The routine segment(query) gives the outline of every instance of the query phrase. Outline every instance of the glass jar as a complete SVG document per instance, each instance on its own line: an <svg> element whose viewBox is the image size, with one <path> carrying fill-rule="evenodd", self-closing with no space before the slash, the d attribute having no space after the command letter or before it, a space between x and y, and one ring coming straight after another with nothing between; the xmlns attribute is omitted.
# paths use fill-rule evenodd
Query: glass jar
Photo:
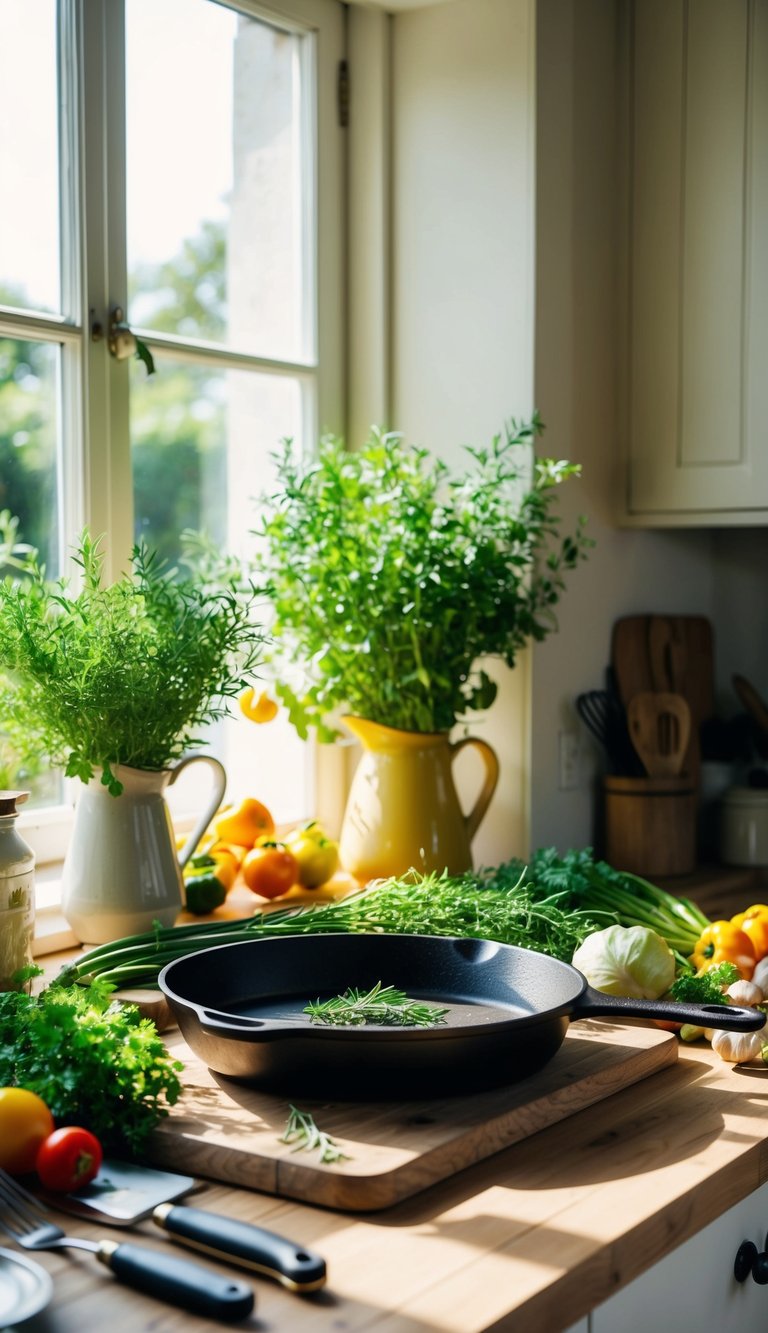
<svg viewBox="0 0 768 1333"><path fill-rule="evenodd" d="M16 830L17 806L28 798L29 792L0 790L0 991L19 990L26 988L27 983L14 976L31 962L35 914L34 897L34 853Z"/></svg>

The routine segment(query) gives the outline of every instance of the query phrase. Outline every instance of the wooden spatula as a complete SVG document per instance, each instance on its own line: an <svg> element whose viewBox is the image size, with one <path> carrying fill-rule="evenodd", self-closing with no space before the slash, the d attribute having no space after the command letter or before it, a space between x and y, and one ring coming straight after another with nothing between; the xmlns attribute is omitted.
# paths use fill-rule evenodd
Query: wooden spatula
<svg viewBox="0 0 768 1333"><path fill-rule="evenodd" d="M691 718L690 709L683 696L670 692L640 692L630 699L627 711L630 737L648 775L652 777L673 776L681 772L690 736Z"/></svg>

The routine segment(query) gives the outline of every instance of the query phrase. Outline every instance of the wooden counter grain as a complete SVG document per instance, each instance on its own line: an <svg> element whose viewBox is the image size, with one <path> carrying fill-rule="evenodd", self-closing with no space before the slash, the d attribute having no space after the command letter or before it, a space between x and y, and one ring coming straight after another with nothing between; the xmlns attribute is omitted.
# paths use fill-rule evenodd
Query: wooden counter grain
<svg viewBox="0 0 768 1333"><path fill-rule="evenodd" d="M254 1280L258 1306L250 1320L235 1327L303 1333L499 1333L503 1330L552 1333L567 1327L765 1181L768 1175L768 1067L731 1068L704 1047L681 1047L678 1064L384 1212L352 1216L214 1184L192 1202L281 1232L325 1255L330 1275L325 1291L301 1299L266 1281ZM214 1325L125 1289L88 1256L73 1252L36 1255L55 1280L54 1304L29 1327L43 1333L85 1333L108 1326L110 1333L135 1333L139 1330L194 1333ZM145 1221L132 1234L160 1249L171 1246ZM103 1231L69 1218L78 1233L98 1237Z"/></svg>

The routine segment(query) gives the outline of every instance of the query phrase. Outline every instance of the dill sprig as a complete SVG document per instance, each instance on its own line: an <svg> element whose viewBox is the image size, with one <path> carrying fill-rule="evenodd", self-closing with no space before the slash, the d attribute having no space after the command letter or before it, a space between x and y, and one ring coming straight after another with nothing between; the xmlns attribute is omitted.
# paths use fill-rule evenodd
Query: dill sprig
<svg viewBox="0 0 768 1333"><path fill-rule="evenodd" d="M318 1127L311 1113L299 1109L290 1104L288 1120L284 1132L278 1140L287 1144L295 1143L294 1151L304 1150L311 1151L319 1151L321 1163L330 1163L340 1160L349 1160L348 1155L342 1152L333 1139Z"/></svg>
<svg viewBox="0 0 768 1333"><path fill-rule="evenodd" d="M419 1002L408 997L406 993L391 986L384 987L378 980L370 990L364 991L354 988L349 988L341 994L323 1001L319 999L306 1005L304 1010L314 1023L337 1026L359 1026L367 1024L404 1027L409 1026L425 1028L444 1023L448 1009Z"/></svg>

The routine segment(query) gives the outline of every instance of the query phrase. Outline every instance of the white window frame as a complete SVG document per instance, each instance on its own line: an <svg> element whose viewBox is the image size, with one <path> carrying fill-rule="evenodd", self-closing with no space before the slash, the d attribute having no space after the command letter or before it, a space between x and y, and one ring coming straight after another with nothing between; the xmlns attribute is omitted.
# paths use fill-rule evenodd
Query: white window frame
<svg viewBox="0 0 768 1333"><path fill-rule="evenodd" d="M131 459L128 420L128 366L108 355L107 343L108 316L117 305L126 310L124 0L60 0L61 237L64 315L51 317L0 309L0 333L60 344L63 350L59 391L63 440L59 456L61 561L83 527L105 536L105 578L116 578L124 567L133 542ZM310 134L313 175L306 198L305 232L314 256L308 268L313 338L297 361L272 360L136 329L149 347L171 352L175 358L288 375L304 383L304 440L315 441L326 429L345 435L344 165L345 151L337 104L338 63L344 57L345 8L338 0L227 0L226 8L314 38L305 48L302 86L307 91L303 134ZM21 814L18 827L33 845L39 864L63 859L79 783L70 781L64 805ZM339 823L344 799L344 763L331 747L315 745L312 757L318 802L315 813L333 825ZM115 53L107 72L103 51Z"/></svg>

